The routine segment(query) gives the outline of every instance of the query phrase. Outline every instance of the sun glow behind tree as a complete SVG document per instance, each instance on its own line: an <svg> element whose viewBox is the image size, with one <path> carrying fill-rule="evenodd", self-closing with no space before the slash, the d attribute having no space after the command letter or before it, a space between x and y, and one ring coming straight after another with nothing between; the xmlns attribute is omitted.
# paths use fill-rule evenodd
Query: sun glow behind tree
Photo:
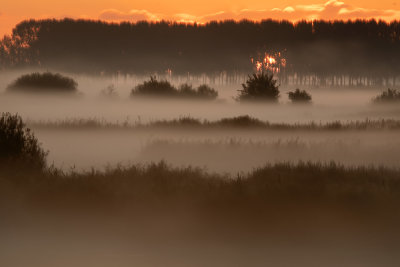
<svg viewBox="0 0 400 267"><path fill-rule="evenodd" d="M283 54L285 53L283 52L277 51L275 52L266 52L258 53L257 56L253 57L250 58L251 62L252 63L254 67L254 71L258 72L269 71L267 72L272 72L274 74L278 74L282 72L285 68L287 64L287 61Z"/></svg>

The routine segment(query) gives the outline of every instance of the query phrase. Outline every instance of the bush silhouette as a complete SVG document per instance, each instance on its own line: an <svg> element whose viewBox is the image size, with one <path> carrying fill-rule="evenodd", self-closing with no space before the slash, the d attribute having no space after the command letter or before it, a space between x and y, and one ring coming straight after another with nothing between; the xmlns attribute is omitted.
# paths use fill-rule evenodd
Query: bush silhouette
<svg viewBox="0 0 400 267"><path fill-rule="evenodd" d="M13 83L8 86L7 90L26 92L61 92L66 93L75 92L77 88L77 82L71 78L63 76L60 74L55 74L48 72L43 73L35 73L23 75L15 80Z"/></svg>
<svg viewBox="0 0 400 267"><path fill-rule="evenodd" d="M179 89L178 94L179 96L191 98L206 99L215 99L218 97L218 93L216 90L205 84L201 85L195 89L191 85L187 84L182 84Z"/></svg>
<svg viewBox="0 0 400 267"><path fill-rule="evenodd" d="M246 83L242 84L243 89L239 91L239 95L237 99L240 101L262 101L277 102L279 95L279 85L277 85L277 80L274 79L273 75L266 72L262 72L260 73L256 73L248 77Z"/></svg>
<svg viewBox="0 0 400 267"><path fill-rule="evenodd" d="M179 86L179 90L175 87L169 82L165 80L159 81L153 76L151 76L149 81L146 81L142 84L140 84L133 89L130 96L140 95L155 96L167 97L184 98L203 99L207 99L209 100L214 99L218 96L218 92L214 89L206 85L201 85L196 89L191 85L186 83Z"/></svg>
<svg viewBox="0 0 400 267"><path fill-rule="evenodd" d="M20 168L42 170L46 167L46 159L47 153L41 148L37 139L33 134L30 129L25 126L20 116L16 115L12 115L9 113L2 113L0 116L0 168L5 166L10 167L14 166Z"/></svg>
<svg viewBox="0 0 400 267"><path fill-rule="evenodd" d="M178 88L177 94L179 94L179 96L191 98L193 98L197 96L197 92L192 86L192 85L186 83L181 85L180 84L179 90Z"/></svg>
<svg viewBox="0 0 400 267"><path fill-rule="evenodd" d="M151 76L149 81L144 81L144 83L138 85L132 90L131 95L149 95L172 96L177 94L177 90L171 83L166 80L158 81L155 76Z"/></svg>
<svg viewBox="0 0 400 267"><path fill-rule="evenodd" d="M200 98L209 99L215 99L218 97L218 93L216 90L205 84L201 85L197 88L197 94Z"/></svg>
<svg viewBox="0 0 400 267"><path fill-rule="evenodd" d="M385 103L396 102L400 102L400 91L399 91L395 89L390 89L390 88L385 91L384 91L379 95L373 99L373 102L378 103Z"/></svg>
<svg viewBox="0 0 400 267"><path fill-rule="evenodd" d="M312 96L304 90L296 89L295 91L291 92L288 93L289 98L292 102L293 103L310 103L312 99Z"/></svg>

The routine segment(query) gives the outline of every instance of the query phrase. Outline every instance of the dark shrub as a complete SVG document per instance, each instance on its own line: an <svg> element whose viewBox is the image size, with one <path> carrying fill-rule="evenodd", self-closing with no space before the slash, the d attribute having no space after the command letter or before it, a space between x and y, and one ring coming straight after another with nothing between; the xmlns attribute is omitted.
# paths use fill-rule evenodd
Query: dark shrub
<svg viewBox="0 0 400 267"><path fill-rule="evenodd" d="M201 85L197 88L197 94L199 98L210 99L215 99L218 97L218 93L216 90L205 84Z"/></svg>
<svg viewBox="0 0 400 267"><path fill-rule="evenodd" d="M277 85L277 80L274 79L273 74L266 73L262 72L263 73L257 73L249 76L245 84L242 84L243 90L239 90L239 95L237 99L240 101L262 101L277 102L279 95L279 85Z"/></svg>
<svg viewBox="0 0 400 267"><path fill-rule="evenodd" d="M131 91L131 96L138 95L159 96L164 97L187 98L196 99L214 99L218 96L218 92L212 88L206 85L201 85L195 90L192 85L186 83L179 86L179 89L176 88L167 81L158 81L155 77L151 76L149 81L145 81L144 83L137 86Z"/></svg>
<svg viewBox="0 0 400 267"><path fill-rule="evenodd" d="M214 89L205 84L201 85L196 89L193 88L192 85L184 84L182 84L179 89L178 94L179 96L184 97L200 99L210 99L208 100L214 99L218 97L218 92Z"/></svg>
<svg viewBox="0 0 400 267"><path fill-rule="evenodd" d="M187 83L180 85L179 89L177 93L178 94L182 97L195 98L197 95L197 91L194 89L193 89L192 85L186 84Z"/></svg>
<svg viewBox="0 0 400 267"><path fill-rule="evenodd" d="M384 91L379 95L373 99L373 102L378 103L387 103L396 102L400 102L400 91L399 91L395 89L386 89L388 90Z"/></svg>
<svg viewBox="0 0 400 267"><path fill-rule="evenodd" d="M144 81L144 83L138 85L132 90L131 95L151 95L156 96L154 95L167 96L173 96L177 94L177 89L169 82L165 80L159 81L157 80L155 76L151 76L149 81Z"/></svg>
<svg viewBox="0 0 400 267"><path fill-rule="evenodd" d="M295 91L291 92L288 93L289 98L292 102L293 103L310 103L312 99L311 95L304 90L296 89Z"/></svg>
<svg viewBox="0 0 400 267"><path fill-rule="evenodd" d="M45 168L46 164L46 158L47 154L40 146L38 141L29 128L26 128L20 116L16 115L12 115L9 113L2 113L0 117L0 168L9 167L16 167L24 169L34 169L41 170Z"/></svg>
<svg viewBox="0 0 400 267"><path fill-rule="evenodd" d="M66 93L75 92L77 88L77 83L71 78L63 76L60 74L55 74L48 72L44 73L35 73L23 75L16 80L8 86L8 90L24 92L61 92Z"/></svg>

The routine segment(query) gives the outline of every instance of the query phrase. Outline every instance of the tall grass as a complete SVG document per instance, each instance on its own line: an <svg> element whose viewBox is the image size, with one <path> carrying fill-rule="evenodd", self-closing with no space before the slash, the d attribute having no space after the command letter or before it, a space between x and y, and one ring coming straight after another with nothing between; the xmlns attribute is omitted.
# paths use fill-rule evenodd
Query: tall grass
<svg viewBox="0 0 400 267"><path fill-rule="evenodd" d="M313 163L309 162L268 164L249 173L233 176L206 173L201 169L189 167L183 168L172 168L164 162L145 165L135 165L128 167L117 167L102 171L93 170L85 173L64 173L55 169L50 169L46 172L28 180L17 188L27 199L43 201L53 204L59 201L67 205L72 203L83 205L90 203L111 205L124 203L129 206L158 204L156 205L167 205L168 201L185 204L206 205L220 205L232 203L240 203L244 205L257 206L270 205L272 200L280 202L314 201L337 201L350 204L356 204L360 201L368 203L379 201L400 202L400 170L392 170L384 168L366 167L347 167L334 163ZM0 183L5 184L6 180L12 181L21 180L11 176L0 179Z"/></svg>
<svg viewBox="0 0 400 267"><path fill-rule="evenodd" d="M232 128L276 130L396 130L400 129L400 121L393 119L370 120L370 119L350 121L333 121L324 123L311 121L307 123L272 123L245 115L228 118L224 118L214 121L202 120L186 116L177 119L167 120L156 120L145 123L138 121L131 121L127 120L123 121L110 122L103 119L95 118L83 119L73 118L55 121L27 121L28 125L35 128L62 128L85 129L89 128L98 129L144 129L161 127L168 128L187 128L192 127L208 129L232 129Z"/></svg>

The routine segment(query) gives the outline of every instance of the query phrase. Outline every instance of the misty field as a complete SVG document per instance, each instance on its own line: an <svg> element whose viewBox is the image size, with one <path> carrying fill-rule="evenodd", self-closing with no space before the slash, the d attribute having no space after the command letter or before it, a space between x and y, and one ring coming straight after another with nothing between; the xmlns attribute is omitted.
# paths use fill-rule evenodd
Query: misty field
<svg viewBox="0 0 400 267"><path fill-rule="evenodd" d="M176 121L156 121L150 124L115 124L94 120L74 120L54 122L33 122L27 123L32 127L46 149L50 151L48 161L67 171L72 165L77 170L86 170L95 167L101 169L109 165L121 164L126 165L137 162L143 163L164 160L177 167L184 166L192 166L204 168L210 171L235 173L247 172L268 162L296 162L300 160L328 162L333 161L349 166L373 166L399 167L398 155L400 147L398 137L400 130L399 126L400 122L395 120L381 121L367 121L343 123L338 122L323 124L310 123L306 124L264 124L259 121L246 121L226 118L219 121L202 123L193 119L184 118Z"/></svg>
<svg viewBox="0 0 400 267"><path fill-rule="evenodd" d="M200 89L203 81L169 80L172 96L138 97L135 92L149 77L98 77L69 74L70 80L79 84L74 94L10 92L5 86L0 98L2 116L0 136L2 150L0 166L0 211L3 215L0 222L0 262L7 266L221 266L397 266L400 213L400 107L397 102L374 103L376 96L389 94L381 88L306 88L308 92L296 91L301 97L312 96L312 101L300 104L292 102L288 95L296 88L281 86L280 97L273 103L257 103L237 101L240 84L211 85L217 92ZM11 72L2 76L1 83L10 84L21 74ZM213 96L205 99L179 96L184 92L196 95L203 91ZM24 134L30 141L24 147ZM194 84L185 89L181 84Z"/></svg>

